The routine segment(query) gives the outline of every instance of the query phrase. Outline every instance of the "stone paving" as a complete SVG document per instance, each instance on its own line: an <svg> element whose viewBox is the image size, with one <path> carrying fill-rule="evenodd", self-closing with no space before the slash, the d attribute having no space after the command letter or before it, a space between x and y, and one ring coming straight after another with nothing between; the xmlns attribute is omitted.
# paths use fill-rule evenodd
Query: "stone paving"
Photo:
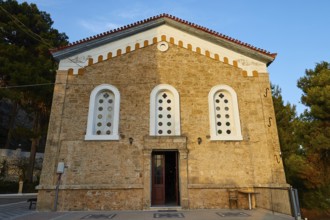
<svg viewBox="0 0 330 220"><path fill-rule="evenodd" d="M0 220L7 220L12 219L34 213L35 211L31 209L30 211L29 208L29 203L28 203L25 201L21 201L21 202L6 204L4 204L0 205Z"/></svg>
<svg viewBox="0 0 330 220"><path fill-rule="evenodd" d="M26 200L32 198L37 198L37 194L35 193L29 193L27 194L0 194L0 205L3 205L12 203L16 203L24 201L28 201Z"/></svg>
<svg viewBox="0 0 330 220"><path fill-rule="evenodd" d="M24 220L98 220L106 219L123 220L176 220L252 220L294 220L294 218L290 216L270 212L262 209L246 210L191 210L151 211L87 211L81 212L77 211L73 212L40 212L33 210L29 210L27 202L18 203L0 206L0 219L3 220L7 219Z"/></svg>

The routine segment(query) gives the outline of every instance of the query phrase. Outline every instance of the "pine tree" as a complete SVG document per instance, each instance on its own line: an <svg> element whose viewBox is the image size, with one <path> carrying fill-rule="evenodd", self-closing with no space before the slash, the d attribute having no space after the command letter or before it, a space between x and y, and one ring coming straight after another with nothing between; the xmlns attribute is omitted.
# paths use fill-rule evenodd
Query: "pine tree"
<svg viewBox="0 0 330 220"><path fill-rule="evenodd" d="M35 4L31 4L25 3L19 4L15 1L11 0L4 1L0 0L0 84L0 99L4 99L9 100L13 107L7 139L6 147L8 147L12 141L14 129L18 109L22 109L31 115L33 123L32 128L27 135L32 142L31 147L30 172L27 178L31 181L32 177L34 158L37 146L41 136L45 134L52 99L53 87L57 65L50 54L49 49L67 44L67 37L64 33L59 33L56 29L52 28L53 22L49 14L45 12L40 11Z"/></svg>
<svg viewBox="0 0 330 220"><path fill-rule="evenodd" d="M300 171L300 178L304 179L304 184L307 190L304 193L304 200L307 207L312 208L330 209L330 155L330 74L329 63L325 62L317 63L313 70L306 70L305 76L299 79L298 86L303 92L301 100L308 108L301 116L300 122L297 130L299 131L298 136L301 141L303 149L306 155L306 160Z"/></svg>
<svg viewBox="0 0 330 220"><path fill-rule="evenodd" d="M295 164L292 160L298 156L299 158L299 144L295 132L297 121L296 107L290 103L284 104L284 103L279 86L272 85L272 95L275 112L278 132L281 150L282 159L284 164L285 171L287 180L287 182L297 188L299 188L299 182L296 177L296 168Z"/></svg>

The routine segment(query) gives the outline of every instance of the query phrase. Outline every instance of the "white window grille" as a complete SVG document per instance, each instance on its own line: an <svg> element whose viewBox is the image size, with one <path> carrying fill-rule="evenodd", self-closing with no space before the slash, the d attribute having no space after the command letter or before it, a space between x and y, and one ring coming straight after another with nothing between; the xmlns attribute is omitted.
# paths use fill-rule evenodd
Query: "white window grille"
<svg viewBox="0 0 330 220"><path fill-rule="evenodd" d="M119 140L119 136L118 129L119 126L120 94L117 88L111 85L105 84L95 87L90 96L89 111L88 115L87 128L85 140Z"/></svg>
<svg viewBox="0 0 330 220"><path fill-rule="evenodd" d="M180 116L179 95L176 89L170 85L164 84L160 84L153 89L150 96L150 135L161 136L169 136L180 135Z"/></svg>
<svg viewBox="0 0 330 220"><path fill-rule="evenodd" d="M238 105L236 92L230 87L226 85L217 85L212 88L208 96L209 106L210 128L211 140L242 140Z"/></svg>

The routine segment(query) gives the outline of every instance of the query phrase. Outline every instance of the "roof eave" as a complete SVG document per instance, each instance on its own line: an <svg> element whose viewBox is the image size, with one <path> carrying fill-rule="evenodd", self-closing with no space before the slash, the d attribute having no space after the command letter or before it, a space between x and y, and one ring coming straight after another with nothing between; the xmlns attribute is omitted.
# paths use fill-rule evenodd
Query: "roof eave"
<svg viewBox="0 0 330 220"><path fill-rule="evenodd" d="M155 20L124 30L108 35L89 41L84 42L70 47L55 51L51 52L53 56L56 60L60 60L80 53L95 48L99 46L119 40L151 29L159 26L165 23L165 21L163 18Z"/></svg>
<svg viewBox="0 0 330 220"><path fill-rule="evenodd" d="M52 51L52 54L55 59L58 60L64 59L105 44L109 43L143 32L162 25L166 24L187 33L191 34L200 38L211 42L236 52L252 58L262 62L268 66L273 62L277 54L264 53L260 51L254 49L249 45L243 45L234 41L230 38L228 39L218 36L218 33L214 32L209 32L205 31L205 28L200 28L193 26L187 24L173 19L165 16L128 28L94 39L88 40L69 47L58 50Z"/></svg>
<svg viewBox="0 0 330 220"><path fill-rule="evenodd" d="M247 56L255 59L265 63L267 64L267 66L271 64L274 60L277 54L273 54L269 55L264 53L259 52L243 45L238 44L229 40L214 35L206 32L197 28L189 26L185 24L180 23L173 20L168 19L167 18L166 23L171 26L198 37L226 48Z"/></svg>

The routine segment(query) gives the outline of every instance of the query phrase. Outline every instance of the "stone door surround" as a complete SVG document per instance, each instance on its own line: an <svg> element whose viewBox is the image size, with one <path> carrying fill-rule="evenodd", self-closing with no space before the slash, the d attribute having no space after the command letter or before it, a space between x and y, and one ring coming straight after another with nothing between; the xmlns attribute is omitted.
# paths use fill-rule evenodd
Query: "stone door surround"
<svg viewBox="0 0 330 220"><path fill-rule="evenodd" d="M143 208L146 210L150 209L151 205L151 174L152 152L157 150L162 151L170 150L171 151L179 151L178 165L179 163L179 182L180 200L180 204L183 209L188 209L188 193L187 182L188 173L187 175L188 165L187 160L188 160L187 137L181 136L145 136L144 138L143 161L144 165L143 166L144 181L143 200Z"/></svg>

